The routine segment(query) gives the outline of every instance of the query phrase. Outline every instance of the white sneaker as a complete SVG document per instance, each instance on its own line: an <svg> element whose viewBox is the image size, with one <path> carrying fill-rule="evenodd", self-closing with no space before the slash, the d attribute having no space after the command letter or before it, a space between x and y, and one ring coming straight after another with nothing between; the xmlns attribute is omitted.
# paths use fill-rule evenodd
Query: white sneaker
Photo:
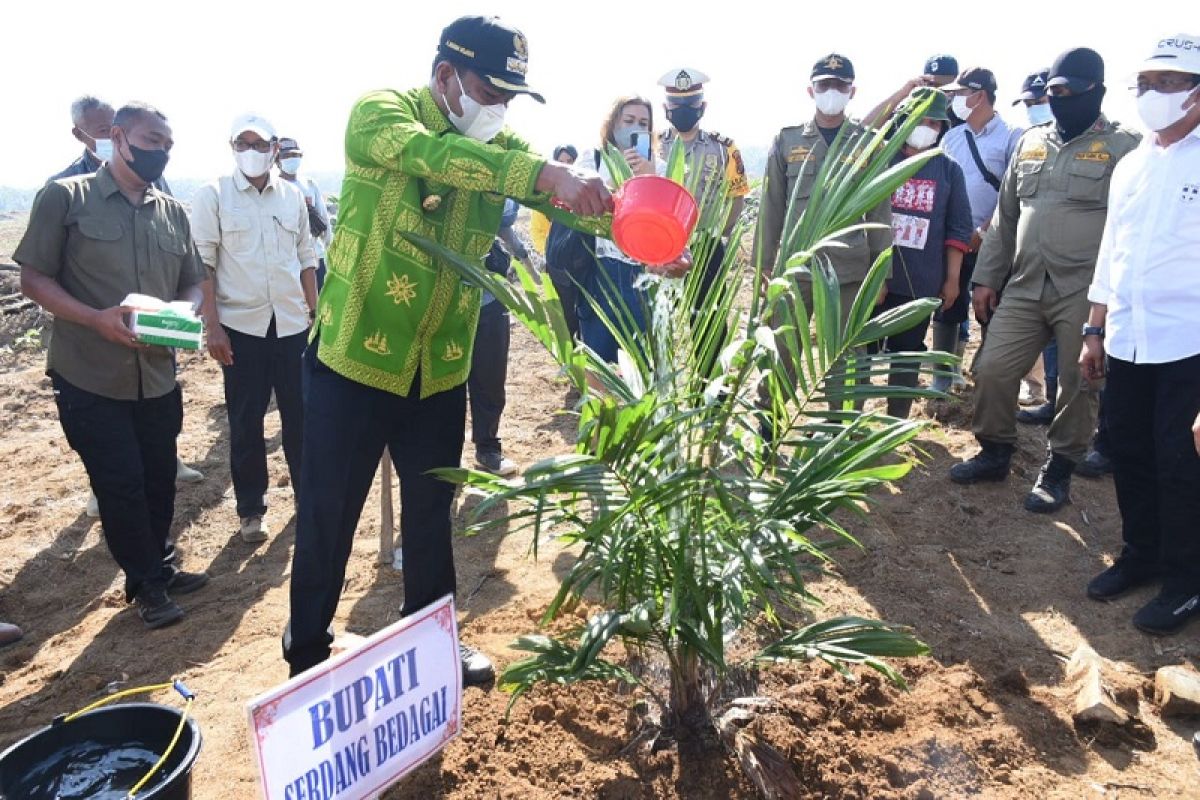
<svg viewBox="0 0 1200 800"><path fill-rule="evenodd" d="M87 517L94 519L99 518L100 514L97 497L96 499L94 492L89 492L89 498L86 504L85 513Z"/></svg>
<svg viewBox="0 0 1200 800"><path fill-rule="evenodd" d="M518 468L515 462L503 456L501 452L495 451L476 451L475 462L480 469L501 477L511 477L517 474Z"/></svg>
<svg viewBox="0 0 1200 800"><path fill-rule="evenodd" d="M1028 381L1023 380L1021 384L1021 389L1018 398L1018 402L1020 406L1031 406L1042 405L1045 401L1044 392L1040 385L1036 385Z"/></svg>
<svg viewBox="0 0 1200 800"><path fill-rule="evenodd" d="M184 463L181 459L177 458L177 464L176 481L182 483L195 483L203 481L204 477L202 473Z"/></svg>
<svg viewBox="0 0 1200 800"><path fill-rule="evenodd" d="M242 517L239 532L243 541L250 544L255 544L263 542L269 538L268 533L262 523L262 516L257 515L243 518Z"/></svg>

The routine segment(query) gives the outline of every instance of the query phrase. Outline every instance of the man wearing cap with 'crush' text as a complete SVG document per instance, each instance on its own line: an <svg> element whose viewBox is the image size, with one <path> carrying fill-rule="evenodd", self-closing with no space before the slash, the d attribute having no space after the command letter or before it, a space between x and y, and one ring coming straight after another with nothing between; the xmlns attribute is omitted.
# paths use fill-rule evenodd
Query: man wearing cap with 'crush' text
<svg viewBox="0 0 1200 800"><path fill-rule="evenodd" d="M1137 74L1135 90L1139 114L1150 136L1118 166L1113 176L1108 215L1089 298L1092 304L1080 363L1086 379L1094 381L1106 376L1105 403L1106 434L1121 517L1124 547L1114 564L1087 584L1090 598L1106 601L1161 578L1160 593L1133 615L1133 624L1145 633L1174 634L1200 613L1200 364L1200 37L1182 34L1160 40Z"/></svg>
<svg viewBox="0 0 1200 800"><path fill-rule="evenodd" d="M463 282L455 271L409 243L406 232L429 238L469 259L481 261L497 235L506 196L604 236L610 235L607 218L593 220L611 209L611 198L598 176L586 177L564 164L546 161L503 125L508 103L521 93L542 100L527 84L528 46L523 33L495 18L472 16L458 19L443 29L428 82L415 89L374 91L361 98L352 109L346 133L346 167L337 226L305 366L307 381L304 459L291 587L291 619L284 636L284 652L294 676L329 657L332 638L329 628L336 611L357 522L385 445L400 478L405 616L456 590L451 538L453 485L429 475L431 469L459 467L465 426L466 386L480 306L480 290ZM485 683L494 676L490 660L470 647L461 646L464 683ZM578 216L550 207L551 198Z"/></svg>

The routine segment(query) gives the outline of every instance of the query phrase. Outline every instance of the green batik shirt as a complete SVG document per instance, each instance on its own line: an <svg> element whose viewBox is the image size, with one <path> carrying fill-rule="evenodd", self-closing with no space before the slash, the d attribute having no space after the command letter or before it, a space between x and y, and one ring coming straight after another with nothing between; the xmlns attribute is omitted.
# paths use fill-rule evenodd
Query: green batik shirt
<svg viewBox="0 0 1200 800"><path fill-rule="evenodd" d="M497 233L506 196L538 209L546 206L547 196L533 189L545 160L530 153L530 146L506 129L488 144L457 134L426 87L405 92L383 90L364 95L352 110L346 134L346 167L334 240L328 252L328 271L319 301L313 336L318 342L318 358L332 370L358 383L407 396L419 371L421 399L458 386L468 380L481 291L463 282L453 269L409 243L401 234L411 231L481 263ZM591 228L598 224L607 232L607 221L592 220Z"/></svg>

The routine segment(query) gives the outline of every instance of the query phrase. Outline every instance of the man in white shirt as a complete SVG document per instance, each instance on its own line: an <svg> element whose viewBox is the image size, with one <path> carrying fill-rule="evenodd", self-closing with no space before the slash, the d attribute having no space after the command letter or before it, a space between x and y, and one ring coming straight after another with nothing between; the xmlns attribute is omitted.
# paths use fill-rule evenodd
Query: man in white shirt
<svg viewBox="0 0 1200 800"><path fill-rule="evenodd" d="M212 280L205 284L204 314L210 353L222 366L230 431L231 472L242 539L250 544L267 540L262 522L268 479L263 423L273 389L280 415L283 447L293 487L300 478L302 427L301 359L317 298L315 273L317 264L304 195L294 184L273 177L271 169L279 148L274 126L260 117L246 114L233 122L230 145L237 166L233 173L199 189L192 203L191 222L196 246Z"/></svg>
<svg viewBox="0 0 1200 800"><path fill-rule="evenodd" d="M318 261L318 267L316 275L318 292L322 287L326 269L325 259L328 247L332 240L332 227L330 223L330 216L322 193L317 183L310 177L298 175L304 154L295 138L283 137L279 139L279 151L276 159L281 177L295 185L303 193L308 210L310 223L310 231Z"/></svg>
<svg viewBox="0 0 1200 800"><path fill-rule="evenodd" d="M1139 113L1150 134L1117 168L1112 178L1108 215L1094 277L1087 296L1092 304L1079 363L1086 379L1096 382L1107 374L1106 418L1124 545L1114 564L1087 584L1088 595L1095 600L1110 601L1139 586L1162 580L1160 593L1133 616L1133 624L1145 633L1171 635L1200 614L1200 397L1200 36L1182 34L1160 40L1138 73L1136 90Z"/></svg>

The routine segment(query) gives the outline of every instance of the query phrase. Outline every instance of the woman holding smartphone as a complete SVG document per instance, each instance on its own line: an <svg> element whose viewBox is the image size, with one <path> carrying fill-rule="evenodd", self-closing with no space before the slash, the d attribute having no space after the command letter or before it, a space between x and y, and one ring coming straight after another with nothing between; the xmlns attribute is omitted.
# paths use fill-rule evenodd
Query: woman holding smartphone
<svg viewBox="0 0 1200 800"><path fill-rule="evenodd" d="M641 264L621 251L613 241L596 237L597 268L590 271L582 286L592 300L579 296L578 311L581 338L590 348L607 361L616 363L618 346L615 338L591 304L599 307L609 319L621 325L626 316L637 331L644 331L646 326L645 292L636 285L644 270ZM601 142L612 145L622 152L634 175L656 175L656 164L652 154L654 150L653 113L650 101L640 96L620 97L614 102L601 129ZM575 165L586 169L595 169L612 189L613 180L600 155L601 149L582 152ZM614 309L614 299L619 297L625 307Z"/></svg>

